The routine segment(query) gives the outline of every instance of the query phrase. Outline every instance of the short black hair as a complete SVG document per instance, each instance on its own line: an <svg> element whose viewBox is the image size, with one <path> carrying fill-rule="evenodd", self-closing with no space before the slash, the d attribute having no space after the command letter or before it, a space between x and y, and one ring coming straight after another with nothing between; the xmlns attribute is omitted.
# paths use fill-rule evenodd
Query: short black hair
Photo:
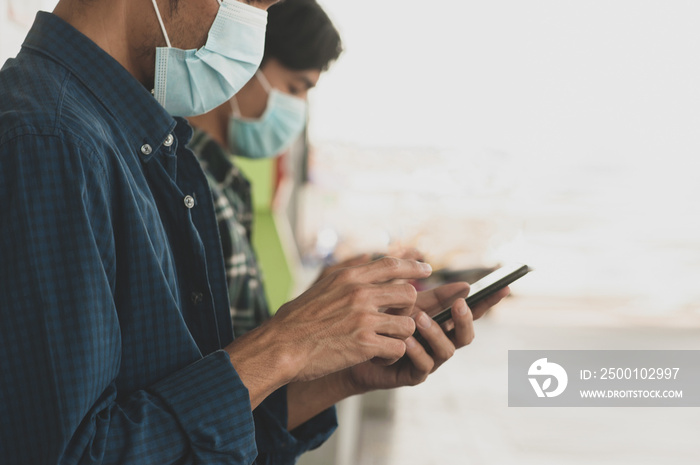
<svg viewBox="0 0 700 465"><path fill-rule="evenodd" d="M342 43L339 33L326 13L315 0L285 0L268 8L268 21L263 62L269 58L275 58L285 67L296 70L318 69L324 71L342 54Z"/></svg>

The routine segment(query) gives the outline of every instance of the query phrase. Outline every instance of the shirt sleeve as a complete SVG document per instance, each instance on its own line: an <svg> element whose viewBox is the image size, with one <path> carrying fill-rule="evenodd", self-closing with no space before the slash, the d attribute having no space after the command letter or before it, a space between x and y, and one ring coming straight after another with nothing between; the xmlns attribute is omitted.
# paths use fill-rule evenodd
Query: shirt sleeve
<svg viewBox="0 0 700 465"><path fill-rule="evenodd" d="M90 156L91 150L80 140L60 135L25 135L0 140L0 195L4 205L0 220L0 440L1 462L8 465L36 463L47 464L251 464L256 456L254 424L247 391L224 352L215 352L184 367L175 365L169 375L154 384L128 393L117 392L121 349L119 321L114 297L115 235L111 225L110 181L103 161Z"/></svg>
<svg viewBox="0 0 700 465"><path fill-rule="evenodd" d="M262 402L253 412L256 430L256 440L259 454L255 464L260 465L293 465L302 454L323 444L337 428L336 408L334 406L322 412L290 432L287 428L288 417L287 412L287 389L284 387L276 391Z"/></svg>

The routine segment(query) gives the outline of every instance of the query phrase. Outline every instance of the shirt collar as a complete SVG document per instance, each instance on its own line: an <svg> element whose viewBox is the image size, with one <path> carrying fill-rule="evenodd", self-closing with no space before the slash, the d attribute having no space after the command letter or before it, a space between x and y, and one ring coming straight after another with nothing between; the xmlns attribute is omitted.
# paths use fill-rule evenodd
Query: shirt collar
<svg viewBox="0 0 700 465"><path fill-rule="evenodd" d="M148 90L127 71L124 67L87 37L57 16L51 13L39 12L32 27L23 43L23 47L43 54L60 63L72 72L75 76L104 106L124 130L133 147L140 152L144 160L148 161L167 139L176 125L176 121L155 99Z"/></svg>

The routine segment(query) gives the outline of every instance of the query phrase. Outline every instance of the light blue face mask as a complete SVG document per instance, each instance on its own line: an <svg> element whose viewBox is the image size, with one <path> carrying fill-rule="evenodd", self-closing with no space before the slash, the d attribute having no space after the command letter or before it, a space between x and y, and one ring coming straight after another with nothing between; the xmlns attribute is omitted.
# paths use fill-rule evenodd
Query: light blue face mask
<svg viewBox="0 0 700 465"><path fill-rule="evenodd" d="M229 100L254 74L260 63L263 56L267 18L267 12L234 0L219 1L220 7L211 28L205 46L198 50L183 50L172 47L163 23L156 1L152 0L167 46L156 48L156 55L154 97L172 116L194 116L208 112Z"/></svg>
<svg viewBox="0 0 700 465"><path fill-rule="evenodd" d="M255 75L268 94L266 109L260 119L242 118L235 97L231 101L233 108L233 114L229 120L228 136L229 140L229 150L234 154L249 158L268 158L276 156L289 147L301 133L306 125L307 113L307 101L282 92L271 87L264 75L259 70Z"/></svg>

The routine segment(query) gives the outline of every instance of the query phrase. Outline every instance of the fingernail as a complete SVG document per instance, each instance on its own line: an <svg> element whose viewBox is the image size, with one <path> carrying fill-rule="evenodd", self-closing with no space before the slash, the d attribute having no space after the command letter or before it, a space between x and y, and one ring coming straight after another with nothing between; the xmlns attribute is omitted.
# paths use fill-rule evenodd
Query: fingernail
<svg viewBox="0 0 700 465"><path fill-rule="evenodd" d="M460 305L455 309L458 315L462 316L466 315L469 310L470 310L468 306L465 303L464 305Z"/></svg>
<svg viewBox="0 0 700 465"><path fill-rule="evenodd" d="M424 271L428 273L432 273L432 268L428 263L422 262L418 262L422 269Z"/></svg>
<svg viewBox="0 0 700 465"><path fill-rule="evenodd" d="M409 337L409 338L405 340L405 342L407 350L409 350L416 346L417 342L413 337Z"/></svg>
<svg viewBox="0 0 700 465"><path fill-rule="evenodd" d="M422 328L423 329L427 329L430 327L431 323L430 318L425 313L421 313L421 314L418 318L417 322L418 326Z"/></svg>

